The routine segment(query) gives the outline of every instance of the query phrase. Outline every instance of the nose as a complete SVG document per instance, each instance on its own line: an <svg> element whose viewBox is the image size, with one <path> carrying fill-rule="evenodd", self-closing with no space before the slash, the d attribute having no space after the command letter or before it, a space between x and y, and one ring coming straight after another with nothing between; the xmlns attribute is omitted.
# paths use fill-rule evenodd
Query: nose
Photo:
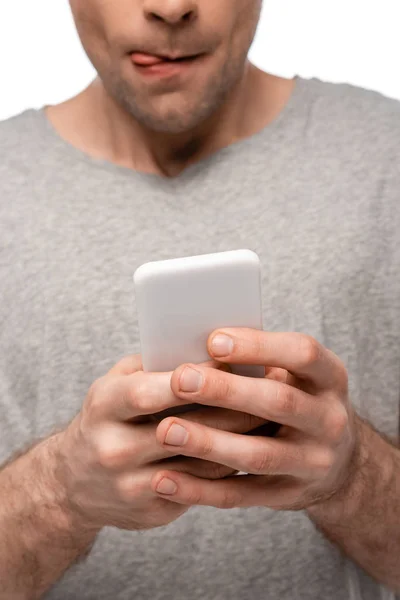
<svg viewBox="0 0 400 600"><path fill-rule="evenodd" d="M179 25L179 24L191 22L197 18L197 4L195 0L144 0L144 9L146 18L156 20L162 21L170 25Z"/></svg>

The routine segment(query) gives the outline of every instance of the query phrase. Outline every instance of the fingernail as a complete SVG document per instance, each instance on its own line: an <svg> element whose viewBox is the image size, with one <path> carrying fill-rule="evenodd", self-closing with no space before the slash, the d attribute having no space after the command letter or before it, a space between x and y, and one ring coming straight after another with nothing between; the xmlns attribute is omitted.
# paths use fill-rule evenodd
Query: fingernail
<svg viewBox="0 0 400 600"><path fill-rule="evenodd" d="M174 446L183 446L186 442L188 438L188 433L185 428L178 424L173 424L169 429L166 435L164 442L166 444Z"/></svg>
<svg viewBox="0 0 400 600"><path fill-rule="evenodd" d="M177 484L173 481L167 478L163 478L159 483L156 489L157 492L166 495L173 495L177 490Z"/></svg>
<svg viewBox="0 0 400 600"><path fill-rule="evenodd" d="M187 366L183 371L180 377L180 390L184 392L194 392L198 391L201 387L203 382L203 377L201 373Z"/></svg>
<svg viewBox="0 0 400 600"><path fill-rule="evenodd" d="M218 357L222 357L230 355L233 351L234 344L232 338L226 335L218 334L213 339L211 345L211 350L213 355Z"/></svg>

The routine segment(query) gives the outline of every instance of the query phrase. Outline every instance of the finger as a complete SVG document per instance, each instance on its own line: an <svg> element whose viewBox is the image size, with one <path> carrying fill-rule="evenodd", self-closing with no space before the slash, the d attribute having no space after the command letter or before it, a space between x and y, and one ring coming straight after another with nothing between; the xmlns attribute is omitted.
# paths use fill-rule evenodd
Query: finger
<svg viewBox="0 0 400 600"><path fill-rule="evenodd" d="M175 405L164 410L155 413L137 416L130 419L130 422L135 423L145 423L150 422L157 423L169 416L186 414L193 411L197 411L201 408L203 408L201 404L192 403L190 404L184 404L180 406ZM214 360L210 360L199 364L202 366L212 368L226 372L231 372L230 366L222 363L218 363Z"/></svg>
<svg viewBox="0 0 400 600"><path fill-rule="evenodd" d="M94 382L90 391L92 397L98 398L96 404L102 417L107 418L116 418L117 420L144 423L150 421L152 416L157 413L170 412L175 408L177 413L182 412L185 408L185 403L175 396L170 387L170 383L172 372L163 372L157 373L143 372L141 355L129 355L123 358L110 369L107 374ZM230 373L230 366L211 359L200 364L206 367Z"/></svg>
<svg viewBox="0 0 400 600"><path fill-rule="evenodd" d="M126 470L127 466L139 466L182 455L179 448L167 448L160 445L156 438L157 424L148 423L144 424L108 423L99 427L95 430L93 442L95 447L99 449L99 460L103 467L117 472ZM203 408L196 414L189 414L183 422L188 422L191 418L194 423L198 422L215 429L245 433L259 426L264 421L254 416L223 409L208 409Z"/></svg>
<svg viewBox="0 0 400 600"><path fill-rule="evenodd" d="M265 420L250 414L218 408L214 409L203 408L195 413L189 413L179 419L181 424L190 423L197 424L215 430L229 431L240 434L244 434L255 430L261 426L265 425ZM152 425L147 427L141 426L145 432L149 435L148 439L152 449L146 453L147 458L147 462L151 462L169 457L173 455L182 455L181 449L165 446L161 446L157 438L158 425Z"/></svg>
<svg viewBox="0 0 400 600"><path fill-rule="evenodd" d="M259 417L251 414L233 410L218 407L214 408L205 408L201 404L201 409L195 412L188 413L179 417L181 421L187 421L200 424L220 430L230 431L236 433L246 433L252 431L266 423L265 419Z"/></svg>
<svg viewBox="0 0 400 600"><path fill-rule="evenodd" d="M107 375L95 381L92 385L89 392L91 410L93 419L97 420L126 421L131 421L136 418L145 415L150 415L174 406L184 405L187 401L178 398L173 394L170 384L172 373L146 373L142 371L138 371L129 375L121 376L116 375L112 376Z"/></svg>
<svg viewBox="0 0 400 600"><path fill-rule="evenodd" d="M158 495L179 504L190 505L203 505L223 509L244 508L256 506L267 507L278 510L282 509L286 510L300 508L298 504L302 489L300 484L292 479L282 477L268 478L251 475L241 475L213 481L198 478L185 473L178 473L166 470L160 470L151 479L151 489Z"/></svg>
<svg viewBox="0 0 400 600"><path fill-rule="evenodd" d="M213 332L208 340L208 353L216 360L233 364L252 364L283 368L300 378L312 381L319 388L324 389L338 386L342 388L347 380L346 369L338 357L310 336L294 332L287 333L275 332L268 332L244 328L229 328Z"/></svg>
<svg viewBox="0 0 400 600"><path fill-rule="evenodd" d="M129 355L124 357L111 368L105 375L129 375L143 369L141 357L140 355Z"/></svg>
<svg viewBox="0 0 400 600"><path fill-rule="evenodd" d="M180 424L191 423L201 426L209 427L215 430L230 431L236 433L244 434L252 431L265 424L264 420L249 414L225 409L213 409L203 408L195 413L190 413L179 419ZM180 448L161 446L157 438L158 425L142 425L134 431L141 432L140 444L143 449L147 445L147 450L142 450L142 456L146 456L146 462L151 462L160 460L174 456L180 456L183 454Z"/></svg>
<svg viewBox="0 0 400 600"><path fill-rule="evenodd" d="M286 384L301 389L299 379L297 378L286 370L278 367L265 367L265 378ZM263 435L269 437L275 437L282 429L282 425L273 421L268 421L265 425L258 428L249 435Z"/></svg>
<svg viewBox="0 0 400 600"><path fill-rule="evenodd" d="M123 472L118 476L118 480L121 487L130 494L137 494L138 487L149 499L154 496L154 491L152 488L152 480L161 471L173 472L175 476L180 473L187 474L195 479L212 480L224 479L226 477L232 477L236 475L236 471L227 467L203 460L193 459L189 459L185 457L179 457L151 464L134 473L128 471Z"/></svg>
<svg viewBox="0 0 400 600"><path fill-rule="evenodd" d="M317 398L289 385L265 378L263 379L250 378L217 371L193 365L184 365L176 370L171 379L171 388L176 396L187 402L191 399L195 402L212 406L220 406L233 410L250 413L264 419L293 427L314 436L320 436L325 432L330 414L333 409L329 404L322 402ZM189 392L189 387L193 389L198 384L198 391Z"/></svg>
<svg viewBox="0 0 400 600"><path fill-rule="evenodd" d="M181 455L203 459L222 464L238 471L259 475L290 475L304 479L310 479L320 476L325 475L333 456L330 451L315 446L261 437L251 437L216 429L195 423L186 422L180 419L170 418L162 422L157 428L156 437L160 445L167 450L176 451L178 447Z"/></svg>
<svg viewBox="0 0 400 600"><path fill-rule="evenodd" d="M180 456L181 457L163 461L154 466L154 471L157 472L161 469L186 473L204 479L215 480L220 479L237 474L237 471L224 465L205 460Z"/></svg>
<svg viewBox="0 0 400 600"><path fill-rule="evenodd" d="M138 354L134 355L129 355L124 357L113 366L105 375L129 375L143 370L143 367L141 355ZM231 372L231 369L229 365L211 359L200 364L203 366L211 368L215 368L227 372Z"/></svg>

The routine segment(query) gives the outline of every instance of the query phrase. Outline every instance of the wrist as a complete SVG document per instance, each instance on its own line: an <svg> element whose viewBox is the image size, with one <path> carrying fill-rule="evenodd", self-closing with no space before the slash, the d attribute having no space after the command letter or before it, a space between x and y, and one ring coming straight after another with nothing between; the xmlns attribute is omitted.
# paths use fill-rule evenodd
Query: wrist
<svg viewBox="0 0 400 600"><path fill-rule="evenodd" d="M344 524L352 520L362 513L366 503L371 503L374 497L387 487L391 482L393 474L393 464L388 458L389 445L369 424L356 415L356 442L343 484L328 500L308 507L307 512L312 519L317 522Z"/></svg>
<svg viewBox="0 0 400 600"><path fill-rule="evenodd" d="M70 470L66 453L65 436L65 432L61 432L47 439L43 451L45 459L47 455L48 476L47 480L49 484L47 491L47 496L51 505L57 507L60 511L61 522L67 531L75 532L79 534L82 538L93 539L102 528L95 525L80 511L78 507L73 501L74 488L72 483Z"/></svg>
<svg viewBox="0 0 400 600"><path fill-rule="evenodd" d="M41 597L72 563L81 557L87 556L98 532L87 527L85 522L75 513L69 509L67 488L60 483L56 474L59 468L58 449L59 440L56 434L38 443L25 453L8 462L0 472L0 487L2 494L0 505L0 587L3 592L0 596L10 598L26 598Z"/></svg>
<svg viewBox="0 0 400 600"><path fill-rule="evenodd" d="M55 535L62 545L79 547L83 550L91 545L99 530L90 526L80 514L74 510L69 497L69 491L64 478L60 475L64 469L60 446L62 438L62 433L57 433L38 443L28 452L9 464L3 471L5 489L9 490L13 516L24 523L24 530L21 534L27 548L36 544L41 537L45 540Z"/></svg>

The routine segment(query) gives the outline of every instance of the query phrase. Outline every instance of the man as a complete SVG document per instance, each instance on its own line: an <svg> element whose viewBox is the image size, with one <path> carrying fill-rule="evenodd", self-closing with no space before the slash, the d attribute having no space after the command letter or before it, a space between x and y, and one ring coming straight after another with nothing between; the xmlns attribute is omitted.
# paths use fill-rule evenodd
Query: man
<svg viewBox="0 0 400 600"><path fill-rule="evenodd" d="M302 79L286 80L258 70L246 60L260 14L261 0L70 0L82 44L99 75L86 90L60 105L27 111L1 124L1 421L0 454L6 462L0 472L0 598L5 599L192 599L393 598L400 587L400 451L398 446L400 333L398 272L400 103L355 87ZM180 367L173 373L143 373L131 278L136 267L147 261L243 248L255 249L263 263L264 332L236 328L213 332L208 343L210 363ZM265 365L266 379L239 378L222 366L234 362ZM201 410L158 421L150 415L190 401L205 405ZM264 436L257 428L269 420L282 425L275 436Z"/></svg>

